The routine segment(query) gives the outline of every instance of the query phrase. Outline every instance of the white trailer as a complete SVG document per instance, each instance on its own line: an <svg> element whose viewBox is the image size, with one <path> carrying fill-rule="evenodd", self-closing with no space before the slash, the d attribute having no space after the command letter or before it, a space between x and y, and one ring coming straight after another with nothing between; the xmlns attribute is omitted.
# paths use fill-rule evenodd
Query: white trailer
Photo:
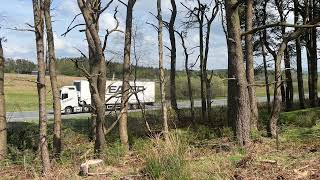
<svg viewBox="0 0 320 180"><path fill-rule="evenodd" d="M65 86L60 89L61 105L61 111L67 114L75 112L89 112L91 103L91 95L89 86L89 82L85 80L74 81L74 86ZM136 81L136 82L131 81L130 83L131 89L129 93L129 104L131 109L135 109L139 107L139 104L143 106L146 105L153 105L155 101L155 82ZM113 109L121 106L121 101L122 81L106 81L106 92L105 96L106 100L106 109Z"/></svg>

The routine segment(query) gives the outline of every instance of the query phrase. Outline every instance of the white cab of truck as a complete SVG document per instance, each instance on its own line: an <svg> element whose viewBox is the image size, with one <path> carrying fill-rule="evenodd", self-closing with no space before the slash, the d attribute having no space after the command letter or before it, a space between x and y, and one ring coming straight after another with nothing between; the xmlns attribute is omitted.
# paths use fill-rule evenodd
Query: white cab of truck
<svg viewBox="0 0 320 180"><path fill-rule="evenodd" d="M61 111L66 114L77 112L90 112L91 102L91 95L89 86L89 82L85 80L78 80L74 82L73 86L65 86L60 89L61 105ZM129 95L129 102L130 108L134 109L148 105L153 105L155 101L155 82L145 81L138 81L134 82L130 82L131 89ZM106 81L106 92L105 96L106 100L106 109L113 109L121 106L121 101L122 81Z"/></svg>

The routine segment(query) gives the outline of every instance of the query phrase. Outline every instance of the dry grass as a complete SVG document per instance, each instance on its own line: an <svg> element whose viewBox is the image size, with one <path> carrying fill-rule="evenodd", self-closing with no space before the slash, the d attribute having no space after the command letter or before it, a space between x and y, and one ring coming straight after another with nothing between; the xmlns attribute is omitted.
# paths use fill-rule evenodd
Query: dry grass
<svg viewBox="0 0 320 180"><path fill-rule="evenodd" d="M13 74L5 74L5 87L6 107L8 112L17 111L34 111L38 109L38 100L36 82L36 76L31 75ZM58 83L60 87L73 84L73 81L76 80L82 79L84 78L78 77L62 76L58 76ZM47 106L50 110L52 107L52 101L51 88L49 76L46 76L47 98Z"/></svg>

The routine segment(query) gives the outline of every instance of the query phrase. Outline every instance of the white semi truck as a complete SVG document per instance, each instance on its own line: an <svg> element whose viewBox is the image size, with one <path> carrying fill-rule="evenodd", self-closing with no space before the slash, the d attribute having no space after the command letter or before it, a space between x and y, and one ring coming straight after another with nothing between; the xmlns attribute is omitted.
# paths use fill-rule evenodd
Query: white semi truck
<svg viewBox="0 0 320 180"><path fill-rule="evenodd" d="M62 113L68 114L76 112L89 112L91 103L91 95L89 87L89 82L85 80L78 80L74 82L73 86L65 86L60 89L61 109ZM134 109L138 108L139 102L142 106L147 105L153 105L155 101L155 82L150 82L138 81L134 82L130 82L131 89L129 95L129 102L130 108ZM105 96L106 100L106 109L113 109L121 106L121 101L122 81L106 81L106 92Z"/></svg>

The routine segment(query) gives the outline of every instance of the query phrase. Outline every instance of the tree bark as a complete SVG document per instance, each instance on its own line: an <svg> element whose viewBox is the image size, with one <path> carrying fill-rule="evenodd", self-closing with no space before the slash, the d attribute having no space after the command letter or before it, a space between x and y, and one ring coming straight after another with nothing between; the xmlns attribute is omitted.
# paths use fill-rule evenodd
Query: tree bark
<svg viewBox="0 0 320 180"><path fill-rule="evenodd" d="M237 4L238 0L225 0L226 18L227 22L228 42L228 79L229 77L228 86L228 117L231 121L235 123L235 132L239 145L245 146L250 144L250 106L248 103L249 99L248 90L248 84L245 75L245 67L243 61L243 57L241 41L240 23L239 12L239 8Z"/></svg>
<svg viewBox="0 0 320 180"><path fill-rule="evenodd" d="M257 130L258 128L258 111L256 97L255 88L254 84L255 84L254 72L254 68L253 47L253 39L252 34L248 34L245 38L246 50L245 48L246 54L246 75L249 86L248 87L249 99L250 103L251 117L251 129L253 130ZM253 24L253 0L247 0L246 3L246 31L248 31L252 30Z"/></svg>
<svg viewBox="0 0 320 180"><path fill-rule="evenodd" d="M96 115L96 127L95 150L96 157L100 157L104 147L105 143L105 136L103 130L103 126L105 119L105 102L106 80L106 64L102 44L99 35L99 18L101 6L100 0L87 1L85 2L82 0L77 0L79 7L81 11L86 24L86 35L89 47L89 53L91 50L92 56L90 59L90 72L91 76L89 77L90 91L91 93Z"/></svg>
<svg viewBox="0 0 320 180"><path fill-rule="evenodd" d="M125 149L127 151L129 150L128 135L127 125L129 98L129 93L131 89L130 84L130 76L131 72L130 67L131 63L130 62L131 49L132 31L132 24L133 8L136 1L134 0L128 0L127 9L126 23L125 38L124 53L123 74L122 95L122 99L121 103L123 111L122 112L119 122L119 128L120 138L122 145Z"/></svg>
<svg viewBox="0 0 320 180"><path fill-rule="evenodd" d="M45 74L46 70L44 56L44 18L43 5L43 1L39 0L33 0L34 25L35 30L36 42L37 55L38 67L38 71L37 86L39 102L39 139L40 143L39 144L40 154L42 165L42 174L45 175L50 171L50 163L48 147L47 136L47 126L46 103L46 95Z"/></svg>
<svg viewBox="0 0 320 180"><path fill-rule="evenodd" d="M7 151L7 125L6 118L5 101L4 82L4 66L5 66L3 50L2 45L2 38L0 38L0 160L2 160L6 157Z"/></svg>
<svg viewBox="0 0 320 180"><path fill-rule="evenodd" d="M61 139L61 110L60 97L58 84L57 80L56 63L54 40L52 26L51 14L50 13L51 0L44 0L44 10L45 20L47 35L48 50L49 58L49 69L51 85L53 99L54 119L54 126L53 147L53 152L54 156L59 156L61 152L61 144L62 146Z"/></svg>
<svg viewBox="0 0 320 180"><path fill-rule="evenodd" d="M199 22L199 38L200 40L199 45L199 50L200 56L199 54L200 62L200 78L201 84L200 82L201 94L201 101L202 107L201 105L202 117L202 121L204 122L208 122L207 105L206 94L206 80L204 60L204 41L203 39L204 35L203 28L204 20L204 15L205 14L201 13L198 20Z"/></svg>
<svg viewBox="0 0 320 180"><path fill-rule="evenodd" d="M165 97L165 74L164 70L163 51L163 22L162 17L161 0L157 0L157 4L158 24L158 40L159 60L159 67L160 73L159 77L160 81L160 86L161 102L162 120L163 120L164 136L166 141L168 141L169 137L168 138L169 129L168 125L167 108L167 103Z"/></svg>
<svg viewBox="0 0 320 180"><path fill-rule="evenodd" d="M175 31L174 26L177 14L177 9L176 5L175 0L170 0L172 8L170 21L169 24L169 35L171 46L171 51L170 49L171 56L171 60L170 79L170 91L171 105L174 110L178 113L177 99L176 94L176 46Z"/></svg>
<svg viewBox="0 0 320 180"><path fill-rule="evenodd" d="M295 43L296 45L296 56L297 70L297 74L298 88L299 100L300 108L304 109L305 107L305 99L304 92L303 75L302 64L302 60L301 45L300 38L301 37L297 38ZM299 2L298 0L294 0L294 22L296 25L299 21ZM296 29L297 31L297 28Z"/></svg>

